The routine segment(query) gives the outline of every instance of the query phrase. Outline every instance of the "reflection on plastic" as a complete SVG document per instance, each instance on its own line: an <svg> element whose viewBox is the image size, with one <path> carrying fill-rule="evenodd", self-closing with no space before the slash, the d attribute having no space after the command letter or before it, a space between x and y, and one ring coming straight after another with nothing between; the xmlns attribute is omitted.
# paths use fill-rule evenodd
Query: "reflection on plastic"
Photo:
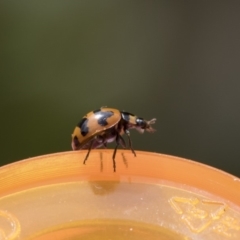
<svg viewBox="0 0 240 240"><path fill-rule="evenodd" d="M240 239L240 182L233 176L202 164L184 159L158 154L137 151L137 157L133 157L130 151L119 150L116 157L117 167L115 174L112 168L112 150L93 150L86 165L82 165L82 157L86 154L85 151L61 153L43 156L19 162L0 168L0 182L5 183L0 185L0 240L53 239L68 239L72 236L87 240L94 236L98 236L125 239L140 239L142 233L147 239L162 239L167 236L171 239L202 239L206 240L217 239Z"/></svg>
<svg viewBox="0 0 240 240"><path fill-rule="evenodd" d="M105 181L107 182L101 181L102 182L96 181L92 181L94 182L89 182L89 184L94 194L99 195L105 195L110 193L114 191L115 191L116 188L118 184L119 184L121 183L116 181L114 182L109 182Z"/></svg>
<svg viewBox="0 0 240 240"><path fill-rule="evenodd" d="M20 234L20 224L16 217L9 213L10 212L2 211L0 209L0 240L15 240Z"/></svg>
<svg viewBox="0 0 240 240"><path fill-rule="evenodd" d="M176 233L168 229L155 225L149 225L145 223L137 222L133 221L111 220L102 219L96 220L89 221L74 222L74 223L58 226L52 229L49 229L45 231L27 239L28 240L51 240L53 239L64 240L67 238L64 236L68 236L68 239L72 239L91 240L95 239L100 240L113 239L144 240L189 240L189 238Z"/></svg>

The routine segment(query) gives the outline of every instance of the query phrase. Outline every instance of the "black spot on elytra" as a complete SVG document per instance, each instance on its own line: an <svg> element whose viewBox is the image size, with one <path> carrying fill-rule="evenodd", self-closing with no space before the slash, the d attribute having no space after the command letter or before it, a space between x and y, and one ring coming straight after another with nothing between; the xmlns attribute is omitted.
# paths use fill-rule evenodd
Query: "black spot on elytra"
<svg viewBox="0 0 240 240"><path fill-rule="evenodd" d="M83 118L79 123L78 126L81 130L81 132L82 136L86 136L88 133L89 132L88 123L89 120L87 118Z"/></svg>
<svg viewBox="0 0 240 240"><path fill-rule="evenodd" d="M108 125L107 118L111 117L114 113L111 111L102 112L101 110L96 111L98 110L94 111L94 115L95 113L97 120L98 118L98 124L102 126L106 126Z"/></svg>
<svg viewBox="0 0 240 240"><path fill-rule="evenodd" d="M80 142L77 137L78 136L74 136L73 140L74 142L75 147L79 147L80 143Z"/></svg>

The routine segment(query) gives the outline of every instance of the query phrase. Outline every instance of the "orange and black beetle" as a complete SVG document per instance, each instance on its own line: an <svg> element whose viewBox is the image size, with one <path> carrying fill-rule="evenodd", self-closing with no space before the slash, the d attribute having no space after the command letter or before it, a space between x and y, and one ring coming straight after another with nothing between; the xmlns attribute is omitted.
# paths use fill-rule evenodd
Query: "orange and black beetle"
<svg viewBox="0 0 240 240"><path fill-rule="evenodd" d="M85 158L83 163L85 164L90 152L94 148L98 148L102 146L107 147L107 143L111 142L116 141L116 146L114 150L112 158L113 160L113 167L115 172L116 167L115 158L117 149L120 143L126 149L126 144L124 139L121 135L126 133L128 137L129 147L136 157L136 154L132 147L129 130L134 128L143 134L144 130L149 132L153 132L155 130L150 126L156 122L155 118L149 121L147 121L132 114L124 111L120 111L112 108L103 107L97 110L89 112L88 114L84 116L77 126L76 126L72 135L72 150L88 149L88 152Z"/></svg>

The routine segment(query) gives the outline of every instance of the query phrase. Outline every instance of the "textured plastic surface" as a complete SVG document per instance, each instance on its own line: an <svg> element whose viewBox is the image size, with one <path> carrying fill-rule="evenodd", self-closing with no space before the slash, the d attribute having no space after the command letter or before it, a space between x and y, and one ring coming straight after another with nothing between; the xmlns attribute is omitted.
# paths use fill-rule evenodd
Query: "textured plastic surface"
<svg viewBox="0 0 240 240"><path fill-rule="evenodd" d="M9 240L20 239L34 240L61 239L175 239L240 239L240 179L211 167L188 160L160 154L137 151L137 158L130 151L118 150L116 160L116 173L113 172L112 161L112 150L92 150L86 165L82 164L86 151L60 153L42 156L21 161L0 168L0 240L5 239Z"/></svg>

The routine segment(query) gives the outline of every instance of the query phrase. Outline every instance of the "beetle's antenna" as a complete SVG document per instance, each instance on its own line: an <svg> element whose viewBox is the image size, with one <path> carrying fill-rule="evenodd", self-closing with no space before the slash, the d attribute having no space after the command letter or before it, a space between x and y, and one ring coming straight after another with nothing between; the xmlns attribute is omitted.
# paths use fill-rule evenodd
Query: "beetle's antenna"
<svg viewBox="0 0 240 240"><path fill-rule="evenodd" d="M148 121L149 126L150 125L155 124L155 123L157 119L155 118L154 118Z"/></svg>
<svg viewBox="0 0 240 240"><path fill-rule="evenodd" d="M155 123L157 119L155 118L152 119L148 121L147 120L148 128L146 128L146 131L151 132L155 132L156 130L150 126L153 124L155 124Z"/></svg>

